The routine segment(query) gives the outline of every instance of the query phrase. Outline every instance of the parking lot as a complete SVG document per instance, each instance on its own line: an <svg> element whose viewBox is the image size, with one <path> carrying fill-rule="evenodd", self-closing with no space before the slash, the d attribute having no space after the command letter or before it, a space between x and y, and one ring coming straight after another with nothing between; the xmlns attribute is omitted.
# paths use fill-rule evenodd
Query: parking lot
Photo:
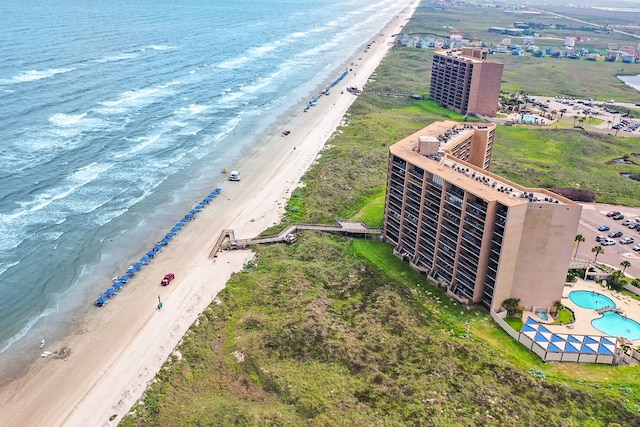
<svg viewBox="0 0 640 427"><path fill-rule="evenodd" d="M619 268L622 261L627 260L631 262L631 266L626 269L626 273L634 277L640 278L640 253L632 249L635 245L640 244L640 232L623 225L625 219L634 219L640 215L640 208L631 208L613 205L597 204L583 204L583 208L578 233L583 235L586 240L579 245L577 258L593 260L595 255L591 250L594 246L601 245L595 238L600 235L607 236L612 232L621 232L622 236L611 238L616 244L603 246L604 252L597 257L597 261ZM624 219L614 220L612 217L607 217L607 212L618 211L624 215ZM620 238L632 237L636 241L631 244L620 244ZM603 226L608 226L609 230L599 232L598 227Z"/></svg>

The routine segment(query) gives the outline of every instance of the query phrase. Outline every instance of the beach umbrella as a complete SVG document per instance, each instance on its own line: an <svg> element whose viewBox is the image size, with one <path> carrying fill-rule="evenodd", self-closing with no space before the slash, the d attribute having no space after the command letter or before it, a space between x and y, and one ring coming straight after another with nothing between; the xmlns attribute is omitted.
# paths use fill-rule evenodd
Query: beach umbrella
<svg viewBox="0 0 640 427"><path fill-rule="evenodd" d="M166 238L166 237L162 239L161 238L160 243L162 245L166 245L170 242L170 238Z"/></svg>
<svg viewBox="0 0 640 427"><path fill-rule="evenodd" d="M203 206L203 207L209 204L209 200L206 198L202 200L198 206Z"/></svg>
<svg viewBox="0 0 640 427"><path fill-rule="evenodd" d="M138 262L134 264L134 267L138 269L143 268L145 264L141 262Z"/></svg>
<svg viewBox="0 0 640 427"><path fill-rule="evenodd" d="M151 259L151 258L145 255L146 256L141 257L141 259L140 260L145 263L148 263Z"/></svg>
<svg viewBox="0 0 640 427"><path fill-rule="evenodd" d="M155 245L153 249L154 251L158 252L162 250L163 248L163 246L161 245Z"/></svg>
<svg viewBox="0 0 640 427"><path fill-rule="evenodd" d="M108 298L105 296L100 296L94 303L97 307L101 307L108 302Z"/></svg>
<svg viewBox="0 0 640 427"><path fill-rule="evenodd" d="M171 232L169 233L168 233L165 235L165 239L169 239L169 240L176 235L174 234L176 233Z"/></svg>
<svg viewBox="0 0 640 427"><path fill-rule="evenodd" d="M199 205L197 205L192 211L192 212L197 213L202 210L203 207Z"/></svg>
<svg viewBox="0 0 640 427"><path fill-rule="evenodd" d="M152 250L148 252L147 251L147 256L149 256L151 258L156 257L154 256L158 253L156 251Z"/></svg>
<svg viewBox="0 0 640 427"><path fill-rule="evenodd" d="M180 231L180 227L175 226L170 230L175 233L176 233Z"/></svg>
<svg viewBox="0 0 640 427"><path fill-rule="evenodd" d="M124 275L126 276L123 276L118 280L124 283L127 283L131 278L130 276Z"/></svg>
<svg viewBox="0 0 640 427"><path fill-rule="evenodd" d="M190 211L190 212L192 215L196 215L199 211L199 209L195 209L195 208Z"/></svg>
<svg viewBox="0 0 640 427"><path fill-rule="evenodd" d="M109 288L103 293L108 297L112 297L116 295L117 294L117 290L113 288Z"/></svg>
<svg viewBox="0 0 640 427"><path fill-rule="evenodd" d="M127 270L127 274L133 275L134 274L138 271L138 269L134 267L132 267Z"/></svg>
<svg viewBox="0 0 640 427"><path fill-rule="evenodd" d="M112 286L112 288L118 289L119 290L120 288L121 290L124 285L124 283L119 281L117 282L115 282Z"/></svg>

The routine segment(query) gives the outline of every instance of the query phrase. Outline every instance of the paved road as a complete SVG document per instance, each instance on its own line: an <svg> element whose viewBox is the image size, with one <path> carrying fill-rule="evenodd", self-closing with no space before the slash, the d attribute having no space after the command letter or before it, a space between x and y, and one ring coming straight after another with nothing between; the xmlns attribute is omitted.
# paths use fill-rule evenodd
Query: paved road
<svg viewBox="0 0 640 427"><path fill-rule="evenodd" d="M599 244L595 239L597 235L606 235L611 231L601 232L596 229L601 225L607 225L614 231L619 231L623 232L623 237L632 237L636 240L634 244L622 245L618 242L620 238L615 238L616 244L612 246L603 247L605 252L597 256L597 261L602 262L620 268L620 264L623 260L627 260L631 262L631 266L627 268L626 272L632 276L640 278L640 252L633 252L632 247L636 244L640 244L640 234L637 230L630 229L622 225L622 220L618 221L612 219L606 216L606 213L612 210L619 211L627 218L632 219L640 215L640 208L633 208L613 205L599 204L583 204L583 208L578 233L585 237L585 241L579 245L577 258L594 260L594 255L591 251L592 248Z"/></svg>

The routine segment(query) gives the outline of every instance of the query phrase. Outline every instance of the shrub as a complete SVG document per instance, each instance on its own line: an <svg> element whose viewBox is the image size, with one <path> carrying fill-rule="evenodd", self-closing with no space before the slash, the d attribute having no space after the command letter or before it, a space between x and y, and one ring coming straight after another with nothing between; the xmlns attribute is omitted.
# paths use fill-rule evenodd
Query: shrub
<svg viewBox="0 0 640 427"><path fill-rule="evenodd" d="M593 192L588 190L572 188L553 188L550 190L573 201L584 202L595 202L597 198L596 194Z"/></svg>

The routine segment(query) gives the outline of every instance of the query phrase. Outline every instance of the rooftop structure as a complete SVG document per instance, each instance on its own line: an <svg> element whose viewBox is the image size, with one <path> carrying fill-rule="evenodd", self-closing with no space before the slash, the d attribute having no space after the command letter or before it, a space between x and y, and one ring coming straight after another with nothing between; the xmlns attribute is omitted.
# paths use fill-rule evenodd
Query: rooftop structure
<svg viewBox="0 0 640 427"><path fill-rule="evenodd" d="M526 307L550 307L561 298L581 211L580 205L545 189L523 187L488 171L495 134L495 124L471 124L446 121L435 123L391 146L390 151L383 235L384 240L394 245L396 255L405 259L417 270L426 273L447 288L448 293L462 302L478 303L497 310L505 299L516 298Z"/></svg>
<svg viewBox="0 0 640 427"><path fill-rule="evenodd" d="M464 47L459 49L439 50L434 52L430 89L430 97L445 107L463 114L474 113L491 117L495 117L498 107L498 101L503 69L503 64L487 60L488 50L481 48Z"/></svg>

